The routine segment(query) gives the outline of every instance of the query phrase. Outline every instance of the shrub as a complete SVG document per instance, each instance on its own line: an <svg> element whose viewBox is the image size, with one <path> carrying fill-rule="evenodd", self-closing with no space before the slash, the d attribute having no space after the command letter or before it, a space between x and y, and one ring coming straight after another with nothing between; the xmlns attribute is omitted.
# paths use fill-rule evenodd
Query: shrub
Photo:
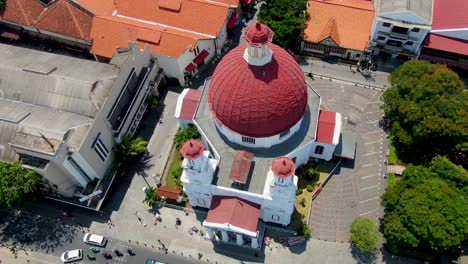
<svg viewBox="0 0 468 264"><path fill-rule="evenodd" d="M200 134L195 126L188 126L188 127L178 131L176 135L174 140L175 144L177 150L181 150L180 149L183 144L184 143L190 139L198 139L200 138Z"/></svg>
<svg viewBox="0 0 468 264"><path fill-rule="evenodd" d="M351 240L361 253L369 252L377 248L380 241L380 234L378 228L374 222L367 218L359 217L352 222L350 230L351 234Z"/></svg>
<svg viewBox="0 0 468 264"><path fill-rule="evenodd" d="M298 227L297 232L299 236L303 236L307 238L310 238L310 231L309 227L306 223L302 222L300 223L302 224Z"/></svg>
<svg viewBox="0 0 468 264"><path fill-rule="evenodd" d="M0 11L3 11L5 7L5 0L0 0Z"/></svg>
<svg viewBox="0 0 468 264"><path fill-rule="evenodd" d="M155 187L151 187L147 189L146 192L145 202L151 207L153 207L159 199L158 192L156 188Z"/></svg>
<svg viewBox="0 0 468 264"><path fill-rule="evenodd" d="M301 202L300 200L300 205L301 203L302 207L305 207L306 206L305 202L306 204L306 200L305 197L302 197Z"/></svg>
<svg viewBox="0 0 468 264"><path fill-rule="evenodd" d="M308 192L313 192L314 188L313 186L309 184L309 185L306 186Z"/></svg>
<svg viewBox="0 0 468 264"><path fill-rule="evenodd" d="M302 188L298 188L296 192L296 196L301 195L303 193L303 189Z"/></svg>

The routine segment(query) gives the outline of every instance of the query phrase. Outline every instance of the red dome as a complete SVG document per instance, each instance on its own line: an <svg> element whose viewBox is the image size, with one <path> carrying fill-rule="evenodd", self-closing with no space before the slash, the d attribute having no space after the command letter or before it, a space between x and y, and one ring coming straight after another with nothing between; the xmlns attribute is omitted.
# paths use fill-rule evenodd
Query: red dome
<svg viewBox="0 0 468 264"><path fill-rule="evenodd" d="M272 166L271 166L273 173L277 176L281 178L286 178L293 175L295 171L295 164L290 158L286 157L278 157L272 162Z"/></svg>
<svg viewBox="0 0 468 264"><path fill-rule="evenodd" d="M239 134L252 137L269 137L286 131L296 124L303 116L307 108L308 102L307 89L303 72L293 57L277 45L268 44L273 53L272 61L262 66L249 65L243 58L243 54L248 44L244 44L235 48L222 58L214 72L208 93L208 101L211 112L218 122Z"/></svg>
<svg viewBox="0 0 468 264"><path fill-rule="evenodd" d="M190 139L182 145L180 151L183 157L189 159L189 160L193 160L199 157L203 154L204 149L204 145L203 144L200 140Z"/></svg>
<svg viewBox="0 0 468 264"><path fill-rule="evenodd" d="M248 43L253 44L264 44L271 41L273 37L273 31L267 26L257 21L256 24L254 24L246 28L245 34L245 38Z"/></svg>

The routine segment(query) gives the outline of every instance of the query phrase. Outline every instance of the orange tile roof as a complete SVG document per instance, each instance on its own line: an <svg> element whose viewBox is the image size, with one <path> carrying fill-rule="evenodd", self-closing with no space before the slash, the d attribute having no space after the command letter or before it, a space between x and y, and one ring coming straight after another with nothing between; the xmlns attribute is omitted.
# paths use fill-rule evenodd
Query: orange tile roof
<svg viewBox="0 0 468 264"><path fill-rule="evenodd" d="M78 4L92 12L96 15L110 15L113 13L114 9L114 1L110 0L73 0Z"/></svg>
<svg viewBox="0 0 468 264"><path fill-rule="evenodd" d="M374 15L374 8L372 2L367 0L310 0L308 10L310 16L303 34L303 40L311 42L320 42L329 37L341 47L357 50L364 50L367 48Z"/></svg>
<svg viewBox="0 0 468 264"><path fill-rule="evenodd" d="M219 3L222 3L230 5L232 7L237 7L239 3L239 0L211 0Z"/></svg>
<svg viewBox="0 0 468 264"><path fill-rule="evenodd" d="M158 0L158 5L160 8L167 9L173 11L180 11L182 1L180 0Z"/></svg>
<svg viewBox="0 0 468 264"><path fill-rule="evenodd" d="M72 37L89 41L93 16L90 12L82 8L70 0L56 0L50 4L47 8L36 20L33 25L36 28Z"/></svg>
<svg viewBox="0 0 468 264"><path fill-rule="evenodd" d="M222 27L227 18L229 5L213 1L199 0L182 0L180 11L172 11L158 7L158 0L141 0L137 1L129 0L115 0L118 14L124 16L153 22L196 32L213 36L217 36L222 29Z"/></svg>
<svg viewBox="0 0 468 264"><path fill-rule="evenodd" d="M44 10L45 6L38 1L34 0L7 0L5 3L5 8L3 12L0 12L0 20L3 20L23 25L31 25L34 21L37 16Z"/></svg>
<svg viewBox="0 0 468 264"><path fill-rule="evenodd" d="M114 16L95 16L93 24L91 34L93 41L92 53L101 56L109 58L115 53L117 47L128 47L128 41L136 41L142 48L146 43L152 52L164 55L170 57L177 58L187 49L193 49L199 39L207 39L203 35L182 31L151 24L135 21L120 17ZM155 39L159 38L159 42L154 40L146 41L139 37ZM144 28L144 32L140 29Z"/></svg>

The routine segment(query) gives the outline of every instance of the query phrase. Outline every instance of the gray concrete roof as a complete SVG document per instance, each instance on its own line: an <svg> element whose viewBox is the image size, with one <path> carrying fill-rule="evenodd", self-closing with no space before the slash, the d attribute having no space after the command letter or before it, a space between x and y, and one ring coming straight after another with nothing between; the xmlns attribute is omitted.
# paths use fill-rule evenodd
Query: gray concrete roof
<svg viewBox="0 0 468 264"><path fill-rule="evenodd" d="M57 147L68 131L67 144L71 147L79 148L87 133L96 115L108 96L119 72L118 67L112 65L34 50L8 45L0 44L0 160L14 161L17 155L9 148L9 143L21 147L37 151L52 153L56 150L51 145Z"/></svg>
<svg viewBox="0 0 468 264"><path fill-rule="evenodd" d="M378 12L379 14L396 13L406 12L410 12L416 15L430 23L432 23L432 18L433 0L380 0L380 4Z"/></svg>
<svg viewBox="0 0 468 264"><path fill-rule="evenodd" d="M274 158L286 155L294 150L315 139L317 120L319 111L320 97L313 89L309 87L309 105L300 128L295 135L284 142L267 149L263 148L249 148L235 144L230 142L218 132L211 113L209 109L207 97L210 79L206 80L199 106L195 115L195 120L203 132L221 157L216 174L215 174L212 184L225 187L233 188L258 194L262 194L266 179L267 173ZM252 152L255 157L249 175L247 183L243 184L232 183L229 179L232 164L236 150L246 150Z"/></svg>

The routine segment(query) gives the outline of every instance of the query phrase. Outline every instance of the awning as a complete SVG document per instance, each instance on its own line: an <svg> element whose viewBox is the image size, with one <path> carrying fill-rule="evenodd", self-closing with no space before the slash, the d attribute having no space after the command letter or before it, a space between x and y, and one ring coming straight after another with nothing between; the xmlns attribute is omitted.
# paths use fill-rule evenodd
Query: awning
<svg viewBox="0 0 468 264"><path fill-rule="evenodd" d="M180 190L172 188L166 187L167 186L162 186L158 188L158 196L163 197L170 199L177 200L179 197Z"/></svg>
<svg viewBox="0 0 468 264"><path fill-rule="evenodd" d="M190 63L185 67L185 71L190 72L192 72L196 66L192 63Z"/></svg>
<svg viewBox="0 0 468 264"><path fill-rule="evenodd" d="M209 54L209 52L204 49L205 50L203 50L198 54L193 61L196 65L198 65L202 64L204 60Z"/></svg>
<svg viewBox="0 0 468 264"><path fill-rule="evenodd" d="M240 183L245 184L247 181L251 166L254 157L253 153L246 151L240 150L236 151L236 152L234 160L232 164L231 171L229 178L232 181Z"/></svg>
<svg viewBox="0 0 468 264"><path fill-rule="evenodd" d="M230 29L234 27L238 19L239 14L235 12L233 13L232 13L227 24L227 28Z"/></svg>
<svg viewBox="0 0 468 264"><path fill-rule="evenodd" d="M20 37L19 34L5 31L3 32L1 32L0 35L2 37L11 39L15 40L19 40Z"/></svg>
<svg viewBox="0 0 468 264"><path fill-rule="evenodd" d="M245 4L250 5L251 4L251 0L242 0L241 2Z"/></svg>
<svg viewBox="0 0 468 264"><path fill-rule="evenodd" d="M257 230L260 214L260 205L254 203L246 200L235 197L221 196L213 196L210 209L208 212L206 220L202 223L204 227L220 228L238 233L244 234L253 237L257 237Z"/></svg>
<svg viewBox="0 0 468 264"><path fill-rule="evenodd" d="M354 160L355 156L356 149L357 135L350 131L342 131L341 134L339 144L336 146L334 155L340 157L347 159Z"/></svg>

